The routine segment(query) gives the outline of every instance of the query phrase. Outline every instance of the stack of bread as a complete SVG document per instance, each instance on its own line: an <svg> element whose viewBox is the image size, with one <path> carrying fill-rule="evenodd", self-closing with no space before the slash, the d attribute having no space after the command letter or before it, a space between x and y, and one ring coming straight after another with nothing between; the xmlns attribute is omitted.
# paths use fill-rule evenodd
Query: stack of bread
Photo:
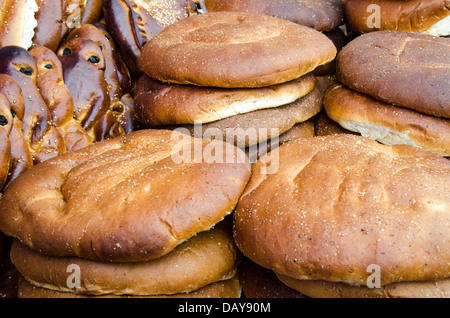
<svg viewBox="0 0 450 318"><path fill-rule="evenodd" d="M322 110L321 89L312 73L317 67L334 60L337 51L332 41L319 31L282 19L254 13L228 12L210 12L189 17L167 27L144 45L139 61L140 70L145 74L137 81L135 95L135 109L137 118L150 128L161 127L176 129L206 139L221 139L242 148L247 148L277 137L291 129L295 124L305 122Z"/></svg>
<svg viewBox="0 0 450 318"><path fill-rule="evenodd" d="M449 185L450 181L450 161L442 156L407 145L386 146L365 137L349 134L339 134L329 136L293 140L274 150L279 154L279 170L267 175L265 160L259 160L254 167L251 179L240 199L234 215L234 236L236 244L245 256L260 266L273 271L280 280L303 295L311 297L450 297L449 245L450 211Z"/></svg>
<svg viewBox="0 0 450 318"><path fill-rule="evenodd" d="M303 303L307 298L328 297L450 297L450 160L450 87L449 0L228 0L0 0L0 298L296 298Z"/></svg>
<svg viewBox="0 0 450 318"><path fill-rule="evenodd" d="M233 153L235 146L217 141L200 141L200 147L194 146L195 138L174 138L172 131L154 130L143 130L117 138L98 142L92 145L48 160L22 173L4 192L0 217L0 230L14 239L11 250L11 260L28 283L45 289L27 288L28 292L19 288L19 296L46 295L46 289L79 295L108 297L189 296L191 292L216 297L240 297L240 286L237 279L238 252L235 247L227 217L233 210L250 176L249 162L206 162L204 147L213 145L225 153ZM173 158L174 148L193 149L192 155L195 161L177 163Z"/></svg>
<svg viewBox="0 0 450 318"><path fill-rule="evenodd" d="M340 51L337 60L337 77L340 83L336 84L327 91L324 102L325 109L329 117L347 129L389 145L402 144L417 146L444 156L450 156L450 44L448 39L413 32L399 31L379 31L365 34L355 39Z"/></svg>

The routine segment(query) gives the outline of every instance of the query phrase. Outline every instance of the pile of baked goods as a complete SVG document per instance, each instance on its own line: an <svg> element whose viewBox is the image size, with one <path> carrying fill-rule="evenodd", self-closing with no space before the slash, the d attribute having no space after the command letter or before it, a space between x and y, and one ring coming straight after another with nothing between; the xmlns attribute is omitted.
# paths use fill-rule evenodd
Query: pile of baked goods
<svg viewBox="0 0 450 318"><path fill-rule="evenodd" d="M0 285L0 297L12 298L450 298L450 38L450 4L448 0L321 0L317 1L297 0L125 0L0 0Z"/></svg>

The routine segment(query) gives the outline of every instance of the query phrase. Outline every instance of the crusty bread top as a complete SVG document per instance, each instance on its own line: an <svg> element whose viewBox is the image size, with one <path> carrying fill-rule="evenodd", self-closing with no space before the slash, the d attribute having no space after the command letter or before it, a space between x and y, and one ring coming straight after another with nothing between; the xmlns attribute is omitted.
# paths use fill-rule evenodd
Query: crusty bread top
<svg viewBox="0 0 450 318"><path fill-rule="evenodd" d="M224 11L229 11L250 12L263 14L289 20L293 22L313 28L319 31L329 31L343 24L344 20L344 3L340 0L250 0L229 0L225 1L219 0L203 0L204 6L207 12Z"/></svg>
<svg viewBox="0 0 450 318"><path fill-rule="evenodd" d="M337 51L333 43L319 31L285 20L265 15L235 12L212 12L189 17L167 27L144 45L139 60L140 70L155 79L165 82L229 88L246 87L262 87L286 82L302 76L310 72L320 65L333 61Z"/></svg>
<svg viewBox="0 0 450 318"><path fill-rule="evenodd" d="M393 282L435 280L450 276L450 161L443 157L411 146L386 146L364 137L348 134L342 134L333 136L297 139L278 147L279 163L276 173L268 174L264 157L254 165L251 179L239 202L234 215L234 239L243 254L262 266L296 279L314 279L345 282L354 285L365 285L370 274L369 265L378 265L380 269L380 284L385 285Z"/></svg>
<svg viewBox="0 0 450 318"><path fill-rule="evenodd" d="M364 33L382 30L405 31L426 32L436 23L450 15L450 0L353 0L348 0L345 5L345 13L347 25L350 30L359 33ZM379 27L375 25L374 14L379 14ZM374 5L378 7L380 11L376 11Z"/></svg>
<svg viewBox="0 0 450 318"><path fill-rule="evenodd" d="M345 46L340 52L336 60L336 72L340 82L357 91L361 92L388 103L413 109L417 111L436 116L450 118L450 41L445 38L411 32L393 31L379 31L365 34L358 37Z"/></svg>
<svg viewBox="0 0 450 318"><path fill-rule="evenodd" d="M5 234L18 238L22 243L35 250L54 256L77 256L95 260L131 262L153 259L167 253L180 243L198 233L209 229L232 211L250 175L250 164L242 157L243 151L223 142L199 141L176 132L157 130L143 130L109 140L48 160L21 174L8 188L2 198L2 207L0 215L0 228ZM211 148L226 155L227 159L214 157Z"/></svg>

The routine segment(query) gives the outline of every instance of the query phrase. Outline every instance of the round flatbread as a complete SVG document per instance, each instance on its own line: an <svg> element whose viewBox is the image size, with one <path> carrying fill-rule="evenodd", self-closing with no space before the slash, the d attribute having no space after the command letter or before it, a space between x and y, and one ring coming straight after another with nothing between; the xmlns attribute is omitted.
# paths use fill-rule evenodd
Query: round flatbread
<svg viewBox="0 0 450 318"><path fill-rule="evenodd" d="M254 165L251 179L237 206L234 216L234 236L236 244L243 254L259 265L295 279L321 280L343 282L353 285L365 285L370 274L371 265L379 265L381 286L396 282L436 280L448 277L450 256L450 161L443 157L415 147L403 145L387 146L365 137L348 134L297 139L277 147L279 164L271 173L267 173L267 161L262 158Z"/></svg>
<svg viewBox="0 0 450 318"><path fill-rule="evenodd" d="M345 46L340 52L336 60L336 71L339 82L359 92L364 93L384 102L412 109L427 114L442 117L450 118L450 41L444 38L412 32L392 31L379 31L361 35Z"/></svg>
<svg viewBox="0 0 450 318"><path fill-rule="evenodd" d="M314 70L318 66L334 60L337 51L332 41L318 31L283 19L257 14L234 12L212 12L189 17L167 27L144 45L139 60L140 70L151 77L164 82L230 88L247 88L268 86L282 83L296 79Z"/></svg>
<svg viewBox="0 0 450 318"><path fill-rule="evenodd" d="M154 259L170 252L174 247L198 233L209 229L232 212L250 176L250 163L246 161L244 152L229 144L217 141L198 140L177 132L162 130L143 130L102 142L55 158L24 172L10 185L2 198L2 206L0 216L0 228L7 235L18 238L24 245L42 253L55 256L75 256L100 261L135 262ZM217 153L224 154L219 159Z"/></svg>

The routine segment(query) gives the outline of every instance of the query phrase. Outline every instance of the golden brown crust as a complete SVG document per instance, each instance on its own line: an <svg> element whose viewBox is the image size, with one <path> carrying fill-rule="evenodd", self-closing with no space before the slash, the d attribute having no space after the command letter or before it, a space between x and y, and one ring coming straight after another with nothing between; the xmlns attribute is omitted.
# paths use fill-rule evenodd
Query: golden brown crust
<svg viewBox="0 0 450 318"><path fill-rule="evenodd" d="M203 0L204 7L208 12L225 11L233 11L263 14L280 18L294 22L321 31L329 31L343 24L344 20L344 5L341 0L321 0L317 1L303 0L290 1L288 0L233 0L229 1L213 0Z"/></svg>
<svg viewBox="0 0 450 318"><path fill-rule="evenodd" d="M118 295L108 295L96 296L86 295L55 291L48 289L35 286L27 282L23 277L19 277L18 282L18 298L240 298L241 293L241 289L238 276L236 276L230 279L214 283L191 292L172 295L140 296L130 296L126 295L122 296Z"/></svg>
<svg viewBox="0 0 450 318"><path fill-rule="evenodd" d="M21 129L35 163L41 162L65 152L64 139L51 121L52 120L50 112L36 85L37 79L37 68L35 60L27 50L18 46L7 46L0 49L0 73L9 75L17 81L20 85L24 109L22 124Z"/></svg>
<svg viewBox="0 0 450 318"><path fill-rule="evenodd" d="M345 6L346 19L349 29L358 33L365 33L374 31L385 30L404 31L425 32L433 25L439 21L450 15L450 0L411 0L407 1L403 0L348 0ZM374 12L370 6L375 5L379 7L379 27L368 22L371 18Z"/></svg>
<svg viewBox="0 0 450 318"><path fill-rule="evenodd" d="M440 117L450 118L450 84L448 80L450 76L450 43L447 39L418 33L397 31L380 31L368 33L358 37L345 46L340 52L336 61L336 71L340 82L355 90L369 95L381 101L408 108L424 113Z"/></svg>
<svg viewBox="0 0 450 318"><path fill-rule="evenodd" d="M169 25L187 17L194 13L193 10L192 2L188 0L175 0L153 1L154 2L139 0L103 0L103 8L105 20L115 41L119 46L127 64L134 73L139 73L137 62L141 50L144 44L150 39L159 33L163 29Z"/></svg>
<svg viewBox="0 0 450 318"><path fill-rule="evenodd" d="M208 123L265 108L273 108L291 103L308 94L315 87L315 79L313 75L308 74L300 78L286 83L263 88L231 89L207 87L201 87L190 85L166 84L152 79L144 74L137 82L135 94L135 100L136 114L141 122L151 127L165 125L193 124Z"/></svg>
<svg viewBox="0 0 450 318"><path fill-rule="evenodd" d="M21 173L25 170L33 166L33 160L31 154L28 140L26 140L22 132L23 117L25 112L22 91L18 82L11 76L4 74L0 74L0 93L8 99L10 108L8 113L13 115L9 135L8 134L9 141L4 138L4 147L8 147L8 143L10 146L9 159L8 168L7 177L3 184L1 191L3 192L10 182L16 178ZM6 113L4 117L9 117Z"/></svg>
<svg viewBox="0 0 450 318"><path fill-rule="evenodd" d="M420 147L444 156L450 156L450 119L436 117L419 113L415 111L404 108L393 106L383 102L378 101L368 96L347 88L341 84L336 84L327 91L324 102L324 106L328 116L345 128L388 145L399 144L407 144Z"/></svg>
<svg viewBox="0 0 450 318"><path fill-rule="evenodd" d="M267 174L268 163L262 159L254 165L251 179L240 199L234 215L235 242L243 254L262 266L296 279L314 279L344 282L355 285L365 284L369 274L367 270L369 265L376 264L381 268L380 284L385 285L395 282L433 280L449 277L450 271L448 266L450 258L449 235L450 222L449 207L450 161L443 157L414 147L402 145L390 146L382 145L368 138L347 134L333 136L297 139L278 147L279 164L272 174Z"/></svg>
<svg viewBox="0 0 450 318"><path fill-rule="evenodd" d="M24 245L47 254L58 256L77 256L94 260L141 261L153 259L166 254L176 246L199 232L207 230L232 211L250 176L250 165L245 159L243 152L229 144L215 141L201 141L192 152L195 140L185 135L169 131L155 130L142 130L110 140L103 141L49 160L25 172L10 185L2 198L2 210L0 214L0 227L5 234L19 238ZM222 152L227 158L218 158L210 154L211 148Z"/></svg>
<svg viewBox="0 0 450 318"><path fill-rule="evenodd" d="M74 102L75 117L93 140L97 141L112 138L133 131L135 124L133 101L124 96L128 94L131 86L130 74L127 68L123 65L114 43L103 24L85 24L71 31L59 48L57 52L64 70L64 80L72 95ZM85 78L85 74L90 74L89 78ZM80 77L86 80L80 81Z"/></svg>
<svg viewBox="0 0 450 318"><path fill-rule="evenodd" d="M11 148L10 135L13 125L13 116L12 116L10 103L6 96L2 94L0 94L0 152L0 189L2 189L7 179L10 168L10 160Z"/></svg>
<svg viewBox="0 0 450 318"><path fill-rule="evenodd" d="M49 48L42 46L34 46L28 52L35 58L37 74L36 85L39 91L50 111L53 125L58 128L64 140L65 147L65 151L71 151L92 144L92 141L90 137L77 120L73 118L74 114L74 107L72 95L70 91L64 83L63 72L61 63L56 54Z"/></svg>
<svg viewBox="0 0 450 318"><path fill-rule="evenodd" d="M308 280L297 280L284 275L277 274L277 276L282 282L300 292L301 291L306 295L313 298L450 298L450 278L447 278L434 281L412 282L405 282L388 284L379 288L370 288L366 286L352 286L344 283Z"/></svg>
<svg viewBox="0 0 450 318"><path fill-rule="evenodd" d="M310 72L320 65L330 62L336 56L336 47L326 36L316 30L277 18L257 14L229 12L212 12L189 17L169 26L144 45L139 61L140 70L153 78L165 82L229 88L246 87L261 87L273 85L293 80Z"/></svg>
<svg viewBox="0 0 450 318"><path fill-rule="evenodd" d="M238 262L237 251L232 238L230 223L226 221L226 225L219 224L209 231L200 233L181 244L172 251L164 256L147 262L123 263L100 262L71 257L51 257L33 251L16 240L12 243L11 252L11 260L22 276L33 285L63 292L70 292L89 295L166 295L191 292L212 283L229 279L235 276ZM80 287L68 286L68 278L76 270L74 265L78 266L77 270L80 275Z"/></svg>
<svg viewBox="0 0 450 318"><path fill-rule="evenodd" d="M56 51L59 45L61 39L63 10L64 4L64 0L57 0L51 1L51 3L46 0L38 0L36 2L39 8L39 10L35 15L37 21L37 25L33 39L33 45L44 46L52 50L52 51Z"/></svg>

